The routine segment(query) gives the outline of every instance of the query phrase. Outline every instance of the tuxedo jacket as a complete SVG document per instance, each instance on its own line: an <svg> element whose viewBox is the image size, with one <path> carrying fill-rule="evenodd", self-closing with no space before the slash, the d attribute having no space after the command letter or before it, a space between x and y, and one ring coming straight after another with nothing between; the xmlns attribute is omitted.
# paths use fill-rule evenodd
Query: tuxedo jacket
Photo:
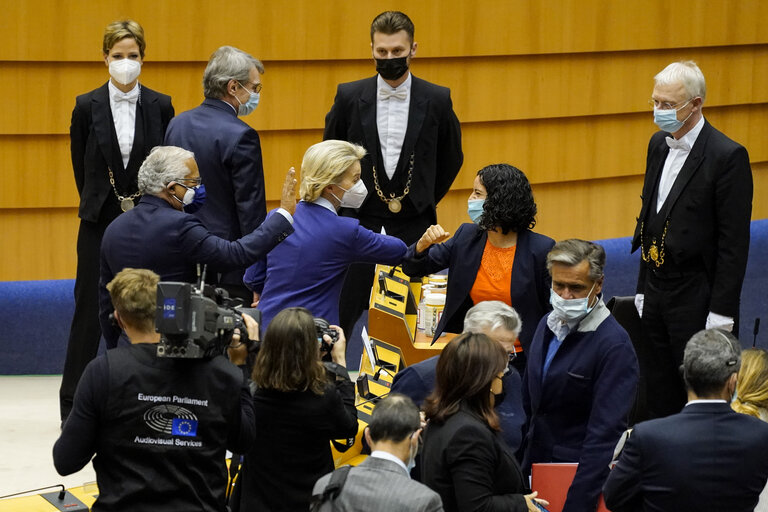
<svg viewBox="0 0 768 512"><path fill-rule="evenodd" d="M415 244L411 246L404 262L403 269L409 276L423 276L449 268L445 309L435 333L436 340L442 332L462 333L465 313L473 306L470 292L480 267L488 233L474 224L466 223L461 225L452 238L441 244L435 244L421 254L415 254ZM506 302L510 302L521 317L522 327L519 338L525 352L529 350L530 344L539 321L551 308L549 303L551 279L546 268L546 256L555 243L551 238L527 230L519 233L513 264L509 297Z"/></svg>
<svg viewBox="0 0 768 512"><path fill-rule="evenodd" d="M395 462L381 458L369 456L360 464L350 469L341 492L332 505L328 504L321 508L320 511L349 512L363 511L370 512L410 511L415 512L443 512L442 502L439 495L424 485L411 479L404 469ZM331 473L320 478L315 485L312 495L321 494L330 481Z"/></svg>
<svg viewBox="0 0 768 512"><path fill-rule="evenodd" d="M711 287L710 311L729 317L737 317L741 288L745 273L749 246L753 187L752 175L747 150L717 130L706 121L675 181L660 213L666 211L669 222L665 240L666 256L677 267L696 266L705 268ZM670 133L658 132L652 136L648 148L646 170L641 209L632 244L633 252L641 246L640 232L642 223L647 227L649 215L656 208L658 184L669 149L665 139ZM641 262L637 292L644 293L646 266Z"/></svg>
<svg viewBox="0 0 768 512"><path fill-rule="evenodd" d="M604 487L605 505L614 512L639 510L648 511L744 512L753 510L768 478L768 425L757 418L734 412L726 402L710 403L690 403L679 414L636 424Z"/></svg>
<svg viewBox="0 0 768 512"><path fill-rule="evenodd" d="M118 192L125 197L137 192L137 171L153 147L162 144L165 131L174 113L170 97L140 85L140 96L137 106L136 124L132 149L127 167L123 163L110 106L108 82L99 88L77 97L70 128L71 156L75 180L80 199L78 216L85 221L96 222L107 199L115 196L109 181L108 167L112 169Z"/></svg>
<svg viewBox="0 0 768 512"><path fill-rule="evenodd" d="M236 240L254 231L266 217L266 206L262 158L259 135L256 131L238 117L234 109L222 100L206 98L200 106L180 114L169 124L165 137L165 144L177 146L194 152L202 181L206 187L206 203L195 214L212 233L228 240ZM229 284L241 284L243 272L239 271L222 278L221 282ZM209 276L211 272L223 272L220 268L209 269Z"/></svg>
<svg viewBox="0 0 768 512"><path fill-rule="evenodd" d="M386 176L381 153L376 114L377 100L377 76L339 85L334 103L325 120L324 140L331 139L344 140L364 146L368 153L361 163L361 176L369 192L367 198L355 216L397 219L427 214L435 219L435 206L448 191L463 163L460 124L453 110L449 89L412 76L411 93L406 133L397 167L391 181ZM376 166L378 180L386 198L391 192L397 196L401 195L406 182L412 152L414 157L413 174L409 193L403 201L403 210L396 214L392 214L376 194L371 166Z"/></svg>

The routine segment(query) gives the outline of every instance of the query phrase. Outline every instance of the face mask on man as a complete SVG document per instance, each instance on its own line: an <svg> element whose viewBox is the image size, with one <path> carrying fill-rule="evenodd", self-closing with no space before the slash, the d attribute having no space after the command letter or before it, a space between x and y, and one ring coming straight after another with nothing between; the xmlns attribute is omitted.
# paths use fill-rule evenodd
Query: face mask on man
<svg viewBox="0 0 768 512"><path fill-rule="evenodd" d="M249 90L244 87L238 81L238 84L249 93L249 99L244 103L240 102L239 98L235 94L235 98L239 104L238 112L238 116L245 116L251 114L255 110L259 103L260 97L260 93L255 93Z"/></svg>
<svg viewBox="0 0 768 512"><path fill-rule="evenodd" d="M183 199L179 200L175 194L171 193L171 196L182 204L183 211L187 213L194 213L200 209L204 205L206 198L205 186L201 184L194 187L188 187L180 183L176 183L186 189Z"/></svg>
<svg viewBox="0 0 768 512"><path fill-rule="evenodd" d="M141 73L141 65L138 61L129 59L120 59L118 60L113 60L109 65L109 72L112 78L117 82L123 85L127 85L135 81Z"/></svg>
<svg viewBox="0 0 768 512"><path fill-rule="evenodd" d="M376 69L380 76L386 80L396 80L402 77L407 72L408 68L407 57L394 58L384 59L376 58Z"/></svg>
<svg viewBox="0 0 768 512"><path fill-rule="evenodd" d="M367 188L361 178L348 190L337 184L338 187L345 191L341 199L333 194L336 199L340 201L340 207L351 208L356 209L361 207L367 196L368 192Z"/></svg>
<svg viewBox="0 0 768 512"><path fill-rule="evenodd" d="M654 106L654 121L660 130L672 133L677 132L692 115L693 111L682 121L677 119L677 112L686 106L694 98L691 98L678 108L676 109L659 109Z"/></svg>
<svg viewBox="0 0 768 512"><path fill-rule="evenodd" d="M592 283L594 284L585 298L565 299L561 297L551 288L550 302L553 307L553 313L559 320L570 323L579 321L594 309L594 303L590 308L589 303L589 297L596 283Z"/></svg>
<svg viewBox="0 0 768 512"><path fill-rule="evenodd" d="M468 202L468 206L467 213L470 218L475 224L479 223L483 213L484 199L469 199Z"/></svg>

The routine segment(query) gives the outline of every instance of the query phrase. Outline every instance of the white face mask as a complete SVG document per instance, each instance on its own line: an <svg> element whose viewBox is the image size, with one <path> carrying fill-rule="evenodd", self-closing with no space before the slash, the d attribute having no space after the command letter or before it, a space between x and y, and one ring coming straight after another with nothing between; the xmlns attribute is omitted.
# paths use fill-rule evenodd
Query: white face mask
<svg viewBox="0 0 768 512"><path fill-rule="evenodd" d="M141 65L138 61L129 59L121 59L117 60L113 60L109 65L109 73L114 80L123 85L128 85L137 79L141 71Z"/></svg>
<svg viewBox="0 0 768 512"><path fill-rule="evenodd" d="M409 453L409 460L406 466L409 473L415 468L415 461L418 451L418 444L417 442L415 447L411 446Z"/></svg>
<svg viewBox="0 0 768 512"><path fill-rule="evenodd" d="M340 207L352 208L356 209L361 207L367 196L368 191L362 179L360 179L348 190L338 185L341 189L346 191L340 199L334 195L340 202Z"/></svg>
<svg viewBox="0 0 768 512"><path fill-rule="evenodd" d="M593 283L593 285L586 297L574 299L565 299L561 297L551 288L550 302L553 307L553 313L558 319L567 323L573 323L579 321L595 308L589 306L589 297L597 283Z"/></svg>

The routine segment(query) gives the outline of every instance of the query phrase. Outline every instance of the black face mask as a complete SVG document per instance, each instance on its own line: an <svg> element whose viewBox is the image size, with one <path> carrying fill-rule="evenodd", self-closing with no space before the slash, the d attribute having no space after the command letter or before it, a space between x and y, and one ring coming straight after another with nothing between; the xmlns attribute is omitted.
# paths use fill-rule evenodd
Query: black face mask
<svg viewBox="0 0 768 512"><path fill-rule="evenodd" d="M376 69L383 79L388 80L396 80L403 76L408 69L407 57L398 57L400 58L382 59L376 59Z"/></svg>

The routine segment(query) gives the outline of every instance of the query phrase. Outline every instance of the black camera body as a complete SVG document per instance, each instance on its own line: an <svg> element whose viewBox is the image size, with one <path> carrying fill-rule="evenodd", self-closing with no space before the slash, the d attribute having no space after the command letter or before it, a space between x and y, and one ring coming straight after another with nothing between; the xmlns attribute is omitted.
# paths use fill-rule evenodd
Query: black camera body
<svg viewBox="0 0 768 512"><path fill-rule="evenodd" d="M176 282L159 282L157 289L157 300L155 321L156 331L162 334L157 350L158 357L198 359L224 353L235 328L239 328L242 342L251 344L242 317L243 310L233 307L226 291L218 288L212 291L213 298L206 296L190 283Z"/></svg>
<svg viewBox="0 0 768 512"><path fill-rule="evenodd" d="M326 352L329 354L334 344L338 341L339 337L338 331L331 328L329 322L323 318L315 317L314 321L316 329L318 342L320 345L321 352ZM330 343L326 342L323 335L328 335L331 339Z"/></svg>

